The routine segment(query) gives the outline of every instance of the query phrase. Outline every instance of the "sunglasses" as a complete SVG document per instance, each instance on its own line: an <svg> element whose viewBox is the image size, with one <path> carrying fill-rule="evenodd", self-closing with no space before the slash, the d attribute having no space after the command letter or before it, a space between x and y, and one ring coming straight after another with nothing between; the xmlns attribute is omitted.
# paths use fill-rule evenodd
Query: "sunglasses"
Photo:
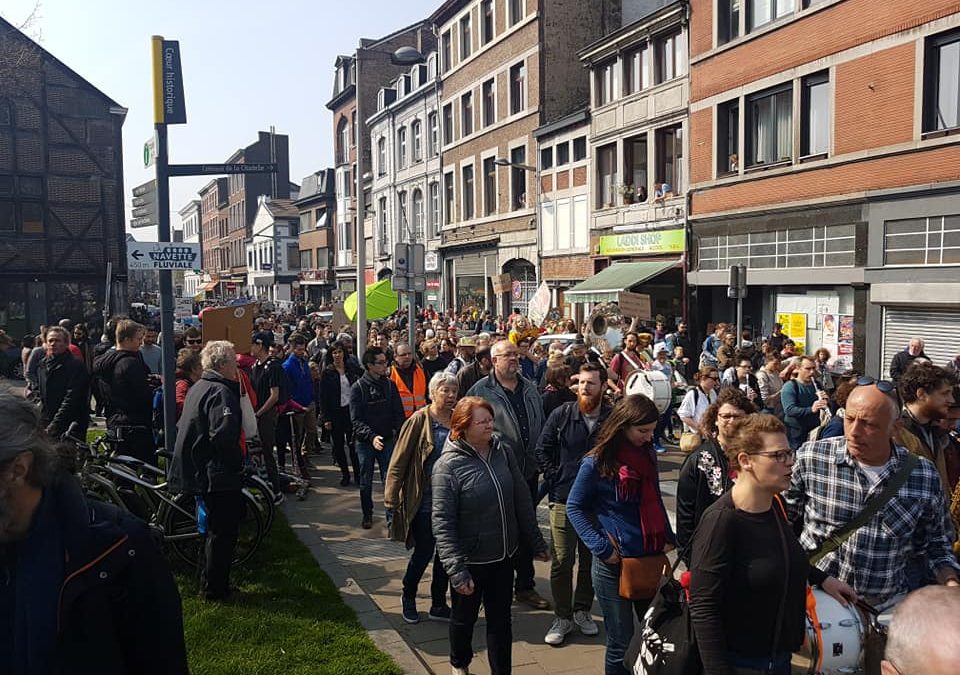
<svg viewBox="0 0 960 675"><path fill-rule="evenodd" d="M869 375L865 375L858 378L856 382L857 386L865 386L876 385L878 390L884 393L896 392L896 386L891 381L885 380L879 380Z"/></svg>
<svg viewBox="0 0 960 675"><path fill-rule="evenodd" d="M187 344L200 344L202 343L202 339L189 339L189 337L186 341Z"/></svg>

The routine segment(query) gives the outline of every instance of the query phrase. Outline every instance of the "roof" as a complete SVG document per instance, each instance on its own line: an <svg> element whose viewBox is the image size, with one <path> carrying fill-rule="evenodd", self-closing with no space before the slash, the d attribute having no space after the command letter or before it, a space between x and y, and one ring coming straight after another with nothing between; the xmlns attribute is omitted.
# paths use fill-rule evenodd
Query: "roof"
<svg viewBox="0 0 960 675"><path fill-rule="evenodd" d="M439 26L447 20L464 6L468 0L446 0L434 12L429 18L432 23Z"/></svg>
<svg viewBox="0 0 960 675"><path fill-rule="evenodd" d="M299 187L299 198L293 203L299 203L315 197L320 197L333 196L334 192L333 179L333 169L322 169L303 178Z"/></svg>
<svg viewBox="0 0 960 675"><path fill-rule="evenodd" d="M264 201L264 205L274 218L291 218L295 219L299 218L299 211L293 205L293 201L285 198L273 198Z"/></svg>
<svg viewBox="0 0 960 675"><path fill-rule="evenodd" d="M35 47L43 54L46 60L52 62L61 68L96 94L103 99L106 104L110 107L122 110L124 117L128 109L121 105L105 94L99 89L36 42L17 28L17 27L0 17L0 32L6 32L11 31L16 33Z"/></svg>
<svg viewBox="0 0 960 675"><path fill-rule="evenodd" d="M642 283L679 264L678 259L652 261L615 263L596 274L564 293L564 297L568 297L573 302L593 303L618 301L620 291L627 290Z"/></svg>
<svg viewBox="0 0 960 675"><path fill-rule="evenodd" d="M590 108L586 107L567 115L562 118L544 125L534 130L533 134L535 138L539 139L570 128L587 124L590 119Z"/></svg>
<svg viewBox="0 0 960 675"><path fill-rule="evenodd" d="M580 59L588 64L597 60L606 58L618 48L627 44L632 44L654 31L660 30L665 26L658 21L686 9L688 3L683 0L676 0L665 4L660 2L652 3L652 10L640 17L580 49L577 54Z"/></svg>

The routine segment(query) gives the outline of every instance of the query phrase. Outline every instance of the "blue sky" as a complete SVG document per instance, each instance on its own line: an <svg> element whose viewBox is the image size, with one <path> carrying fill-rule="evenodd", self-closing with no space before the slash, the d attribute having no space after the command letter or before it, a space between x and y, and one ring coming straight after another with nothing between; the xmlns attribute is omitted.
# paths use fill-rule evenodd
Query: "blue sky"
<svg viewBox="0 0 960 675"><path fill-rule="evenodd" d="M255 140L257 130L267 130L272 125L290 137L291 180L295 182L315 170L332 165L332 120L324 105L331 95L335 55L352 52L361 37L376 38L427 17L442 0L353 0L347 3L330 0L168 0L148 3L141 0L42 0L36 22L29 33L37 33L42 46L129 111L124 126L124 178L128 213L131 188L152 178L152 169L142 168L142 143L152 135L152 111L150 37L156 34L181 43L188 125L170 127L170 158L173 163L222 162L235 150ZM176 213L209 178L171 178L171 209ZM24 21L37 0L1 0L0 15L15 24ZM152 228L132 231L139 240L155 240ZM171 223L179 222L174 212Z"/></svg>

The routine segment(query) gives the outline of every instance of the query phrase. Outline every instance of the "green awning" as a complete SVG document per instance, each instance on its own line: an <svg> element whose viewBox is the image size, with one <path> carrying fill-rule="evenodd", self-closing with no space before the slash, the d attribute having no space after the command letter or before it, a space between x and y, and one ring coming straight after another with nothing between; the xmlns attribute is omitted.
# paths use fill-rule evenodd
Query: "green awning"
<svg viewBox="0 0 960 675"><path fill-rule="evenodd" d="M679 260L631 262L614 263L563 294L570 302L583 303L617 302L621 291L628 290L646 281L679 264Z"/></svg>

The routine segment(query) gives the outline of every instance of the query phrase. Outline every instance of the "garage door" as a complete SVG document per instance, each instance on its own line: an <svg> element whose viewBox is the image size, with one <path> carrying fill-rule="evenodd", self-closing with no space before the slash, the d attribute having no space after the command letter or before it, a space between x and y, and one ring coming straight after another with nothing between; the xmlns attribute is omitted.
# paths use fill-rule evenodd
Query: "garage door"
<svg viewBox="0 0 960 675"><path fill-rule="evenodd" d="M960 310L917 310L886 307L884 311L883 330L883 371L885 377L889 375L889 364L896 353L906 348L911 338L918 337L925 341L924 351L934 364L942 366L956 357L960 349Z"/></svg>

